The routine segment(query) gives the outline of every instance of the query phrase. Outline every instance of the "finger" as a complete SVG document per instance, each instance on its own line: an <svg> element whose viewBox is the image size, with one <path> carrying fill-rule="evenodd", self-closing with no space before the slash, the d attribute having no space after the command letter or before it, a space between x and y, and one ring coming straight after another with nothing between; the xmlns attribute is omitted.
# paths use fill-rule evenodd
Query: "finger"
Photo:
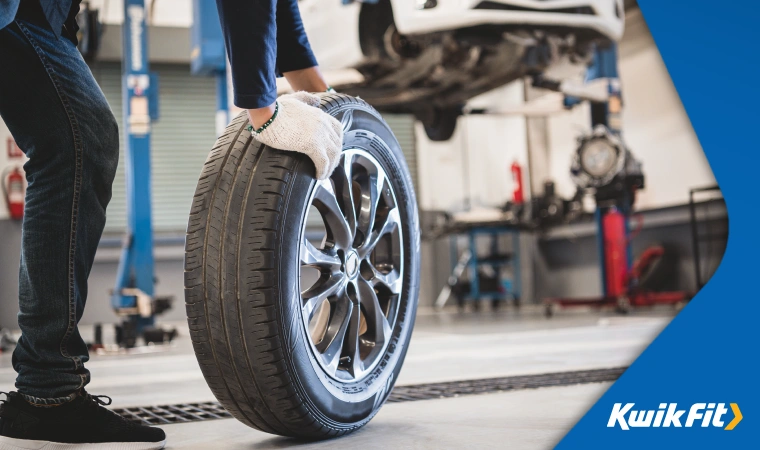
<svg viewBox="0 0 760 450"><path fill-rule="evenodd" d="M319 150L325 159L325 168L324 166L325 177L331 176L337 166L339 162L340 156L340 151L336 151L335 146L328 142L325 142L325 145Z"/></svg>
<svg viewBox="0 0 760 450"><path fill-rule="evenodd" d="M329 177L329 168L330 162L320 145L312 147L310 151L310 156L315 166L315 170L317 179L323 180Z"/></svg>
<svg viewBox="0 0 760 450"><path fill-rule="evenodd" d="M329 150L329 155L331 156L331 160L333 160L337 158L339 158L342 153L342 142L340 141L334 141L331 146Z"/></svg>
<svg viewBox="0 0 760 450"><path fill-rule="evenodd" d="M342 141L338 141L335 145L328 149L328 154L330 158L331 164L333 170L339 165L342 154Z"/></svg>
<svg viewBox="0 0 760 450"><path fill-rule="evenodd" d="M342 152L342 142L338 140L336 136L332 133L328 133L324 141L323 146L323 150L325 154L328 158L331 164L338 158L339 158Z"/></svg>
<svg viewBox="0 0 760 450"><path fill-rule="evenodd" d="M333 129L337 132L343 133L343 124L334 117L326 113L325 113L328 118L328 121L332 129Z"/></svg>
<svg viewBox="0 0 760 450"><path fill-rule="evenodd" d="M313 107L318 107L320 104L320 97L314 94L304 91L299 91L292 94L288 94L288 97L299 101Z"/></svg>
<svg viewBox="0 0 760 450"><path fill-rule="evenodd" d="M337 166L338 162L340 158L340 152L336 151L334 147L330 145L324 149L327 160L327 170L331 173Z"/></svg>
<svg viewBox="0 0 760 450"><path fill-rule="evenodd" d="M336 169L340 163L341 158L340 157L340 153L339 153L331 159L331 162L329 170L330 174L332 174Z"/></svg>
<svg viewBox="0 0 760 450"><path fill-rule="evenodd" d="M339 143L339 145L342 145L343 138L344 136L344 132L342 124L332 117L330 115L330 120L328 121L331 134Z"/></svg>
<svg viewBox="0 0 760 450"><path fill-rule="evenodd" d="M336 153L336 154L340 155L341 152L342 154L343 142L343 136L342 132L337 133L333 134L332 138L333 138L334 149Z"/></svg>

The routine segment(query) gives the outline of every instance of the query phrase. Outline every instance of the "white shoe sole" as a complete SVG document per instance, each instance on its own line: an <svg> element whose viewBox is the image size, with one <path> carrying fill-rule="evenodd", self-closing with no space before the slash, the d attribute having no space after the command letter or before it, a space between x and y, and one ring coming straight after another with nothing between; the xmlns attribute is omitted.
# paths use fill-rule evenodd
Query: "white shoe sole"
<svg viewBox="0 0 760 450"><path fill-rule="evenodd" d="M40 441L16 439L0 436L0 450L159 450L165 447L166 441L151 443L144 442L138 443L125 442L121 443L83 444L74 444Z"/></svg>

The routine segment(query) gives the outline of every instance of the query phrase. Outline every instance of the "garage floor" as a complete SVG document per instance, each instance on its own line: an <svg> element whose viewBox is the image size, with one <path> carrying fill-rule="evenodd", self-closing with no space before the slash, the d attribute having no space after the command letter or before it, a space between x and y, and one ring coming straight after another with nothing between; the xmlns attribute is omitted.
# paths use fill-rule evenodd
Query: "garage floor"
<svg viewBox="0 0 760 450"><path fill-rule="evenodd" d="M414 336L398 385L628 366L672 318L673 312L667 309L628 316L576 311L562 312L551 320L544 319L539 310L525 308L521 311L467 313L420 311ZM523 390L454 398L388 404L365 429L338 440L343 448L503 448L508 441L511 448L530 449L551 448L608 387L610 383L593 383L568 386ZM116 407L138 406L209 401L214 400L200 373L185 331L172 350L136 355L94 356L88 366L94 376L89 391L112 396ZM204 449L289 448L326 448L334 446L336 442L306 443L257 432L231 419L165 426L171 448ZM15 377L8 354L0 355L0 391L12 389ZM83 328L83 336L91 336L91 331Z"/></svg>

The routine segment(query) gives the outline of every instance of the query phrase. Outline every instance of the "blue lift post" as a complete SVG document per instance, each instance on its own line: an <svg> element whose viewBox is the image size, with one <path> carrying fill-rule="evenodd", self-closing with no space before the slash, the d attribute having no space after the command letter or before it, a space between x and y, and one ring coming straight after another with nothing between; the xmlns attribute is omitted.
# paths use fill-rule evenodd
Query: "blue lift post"
<svg viewBox="0 0 760 450"><path fill-rule="evenodd" d="M605 125L615 136L622 137L622 110L623 104L620 79L618 69L618 44L611 44L610 46L602 49L597 48L595 53L594 62L587 72L586 79L588 81L605 77L608 81L609 100L604 103L591 103L591 121L592 129L600 124ZM597 206L595 217L597 223L599 260L601 265L602 292L607 294L607 278L606 273L604 240L603 235L603 217L605 213L617 207L603 207ZM628 197L618 206L625 217L625 235L628 241L626 248L626 258L629 272L633 265L633 254L630 237L630 217L632 210L632 198Z"/></svg>
<svg viewBox="0 0 760 450"><path fill-rule="evenodd" d="M193 0L193 23L191 29L191 74L198 76L212 76L216 78L217 94L216 132L219 136L229 123L228 86L224 40L215 0Z"/></svg>
<svg viewBox="0 0 760 450"><path fill-rule="evenodd" d="M124 7L122 76L124 128L126 148L127 229L115 285L112 295L112 306L119 315L125 316L139 336L146 327L154 326L155 321L154 313L155 281L153 246L150 133L152 122L158 119L158 77L149 72L145 0L124 0Z"/></svg>
<svg viewBox="0 0 760 450"><path fill-rule="evenodd" d="M586 72L586 82L602 78L607 79L609 97L607 102L601 103L591 102L591 121L592 129L599 125L603 125L619 138L622 133L622 108L623 104L620 79L618 69L618 49L617 44L612 44L607 47L596 49L593 63ZM632 198L629 198L621 204L611 207L597 206L595 217L598 233L597 240L601 273L602 292L607 293L607 281L605 261L605 253L603 233L603 216L609 211L618 207L625 216L629 218L632 208ZM633 253L631 247L630 238L626 247L626 257L629 271L633 264ZM629 220L625 220L625 236L630 237ZM566 104L572 104L572 99L566 99Z"/></svg>

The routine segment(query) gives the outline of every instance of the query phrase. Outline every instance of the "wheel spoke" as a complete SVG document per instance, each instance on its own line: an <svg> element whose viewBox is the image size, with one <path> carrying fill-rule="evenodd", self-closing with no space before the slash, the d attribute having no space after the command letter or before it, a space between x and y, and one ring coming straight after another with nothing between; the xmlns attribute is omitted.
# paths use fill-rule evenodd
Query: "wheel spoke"
<svg viewBox="0 0 760 450"><path fill-rule="evenodd" d="M335 272L308 289L302 293L302 297L305 301L303 306L304 316L307 320L311 320L315 308L320 305L324 299L339 293L344 286L346 277L342 272Z"/></svg>
<svg viewBox="0 0 760 450"><path fill-rule="evenodd" d="M346 221L351 232L351 236L355 236L357 222L352 177L353 179L353 158L349 155L344 155L339 168L333 173L336 180L336 185L339 185L338 190L341 191L342 199Z"/></svg>
<svg viewBox="0 0 760 450"><path fill-rule="evenodd" d="M328 254L321 250L316 248L309 240L304 237L300 251L300 257L301 265L309 266L325 270L332 272L336 271L340 268L341 262L338 256Z"/></svg>
<svg viewBox="0 0 760 450"><path fill-rule="evenodd" d="M324 180L317 183L314 201L314 205L320 212L324 220L329 238L340 248L345 249L350 248L353 241L353 232L340 207L330 180Z"/></svg>
<svg viewBox="0 0 760 450"><path fill-rule="evenodd" d="M364 370L364 365L361 359L360 348L359 334L361 326L361 313L360 308L354 306L347 331L346 347L343 353L350 358L349 370L354 377L358 377Z"/></svg>
<svg viewBox="0 0 760 450"><path fill-rule="evenodd" d="M376 269L372 268L374 269L374 277L372 280L372 285L375 286L378 284L382 284L388 288L393 294L400 294L402 281L399 275L398 270L394 269L386 274L380 272Z"/></svg>
<svg viewBox="0 0 760 450"><path fill-rule="evenodd" d="M386 234L395 230L397 227L400 228L400 214L398 208L392 208L389 212L382 227L378 230L372 232L370 236L358 250L359 256L363 259L372 252L381 238Z"/></svg>
<svg viewBox="0 0 760 450"><path fill-rule="evenodd" d="M337 304L335 313L330 322L325 337L322 342L317 348L322 354L322 358L333 375L337 370L340 360L343 348L345 338L354 309L353 303L346 298L342 298Z"/></svg>
<svg viewBox="0 0 760 450"><path fill-rule="evenodd" d="M361 208L359 215L357 229L363 233L365 242L370 235L374 227L377 211L379 201L382 195L385 183L385 175L380 171L370 175L364 184L362 194Z"/></svg>
<svg viewBox="0 0 760 450"><path fill-rule="evenodd" d="M382 345L390 336L391 332L390 325L380 304L376 293L373 287L367 281L359 280L359 291L360 302L364 309L367 315L366 319L371 330L373 330L375 335L375 341L376 345Z"/></svg>

